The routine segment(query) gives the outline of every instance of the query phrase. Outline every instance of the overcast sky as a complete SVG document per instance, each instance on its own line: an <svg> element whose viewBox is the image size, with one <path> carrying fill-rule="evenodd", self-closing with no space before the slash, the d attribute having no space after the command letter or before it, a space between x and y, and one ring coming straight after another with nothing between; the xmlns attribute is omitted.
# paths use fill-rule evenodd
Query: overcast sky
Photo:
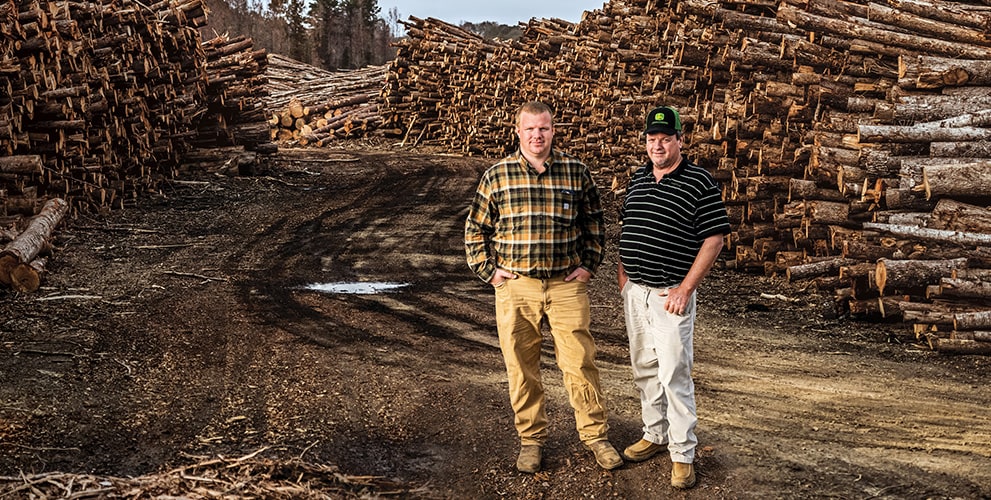
<svg viewBox="0 0 991 500"><path fill-rule="evenodd" d="M388 20L390 9L397 8L400 20L408 20L411 15L422 19L433 17L459 26L463 21L474 22L493 21L503 24L514 26L521 22L527 22L532 18L558 18L577 23L581 20L582 13L588 10L601 9L606 1L602 0L492 0L485 1L470 0L379 0L378 4L381 10L380 15Z"/></svg>

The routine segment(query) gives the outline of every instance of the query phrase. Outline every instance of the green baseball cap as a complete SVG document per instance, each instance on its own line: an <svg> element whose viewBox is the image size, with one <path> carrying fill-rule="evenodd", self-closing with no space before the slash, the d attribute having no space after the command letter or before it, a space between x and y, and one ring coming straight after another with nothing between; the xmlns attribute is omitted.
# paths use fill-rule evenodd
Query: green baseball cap
<svg viewBox="0 0 991 500"><path fill-rule="evenodd" d="M677 111L673 107L667 106L663 106L654 109L649 112L646 118L645 134L658 133L662 133L668 135L675 135L682 131L682 127L680 117Z"/></svg>

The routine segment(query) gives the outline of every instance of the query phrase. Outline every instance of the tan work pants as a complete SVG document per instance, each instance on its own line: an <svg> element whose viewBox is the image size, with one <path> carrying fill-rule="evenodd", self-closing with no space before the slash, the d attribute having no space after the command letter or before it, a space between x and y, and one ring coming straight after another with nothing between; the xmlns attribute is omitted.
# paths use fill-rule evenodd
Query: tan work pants
<svg viewBox="0 0 991 500"><path fill-rule="evenodd" d="M540 327L542 318L547 318L554 343L555 357L563 376L564 385L575 414L576 426L580 439L587 444L607 438L607 416L600 384L599 372L594 363L596 349L590 331L590 307L586 284L576 280L565 282L562 277L547 279L521 278L507 280L496 287L496 318L500 344L507 370L511 404L515 414L515 426L523 445L542 445L546 439L548 427L540 367L542 337Z"/></svg>

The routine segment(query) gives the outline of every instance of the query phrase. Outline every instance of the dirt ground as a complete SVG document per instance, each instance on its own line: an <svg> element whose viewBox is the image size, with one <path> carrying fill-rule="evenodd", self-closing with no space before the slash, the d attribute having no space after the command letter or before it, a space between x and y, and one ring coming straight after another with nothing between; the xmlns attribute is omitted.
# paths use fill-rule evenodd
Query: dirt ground
<svg viewBox="0 0 991 500"><path fill-rule="evenodd" d="M663 456L606 473L579 443L550 343L546 344L545 373L552 427L542 473L527 476L514 470L517 447L501 357L496 344L492 292L466 270L462 248L463 217L479 173L493 161L363 143L312 152L284 151L256 176L185 179L125 210L76 218L61 226L43 290L31 295L0 292L0 497L19 498L17 477L54 472L140 478L213 457L236 457L254 453L273 459L335 465L344 474L385 478L405 487L365 493L412 498L624 498L913 498L991 498L991 358L976 356L942 356L916 344L907 325L858 322L835 314L831 297L770 278L717 269L701 288L695 358L699 421L698 487L683 493L669 487L670 462ZM610 405L611 438L619 449L639 438L639 401L633 387L615 273L618 229L609 210L609 256L591 288L599 364ZM396 290L347 295L313 289L312 285L360 282L406 284Z"/></svg>

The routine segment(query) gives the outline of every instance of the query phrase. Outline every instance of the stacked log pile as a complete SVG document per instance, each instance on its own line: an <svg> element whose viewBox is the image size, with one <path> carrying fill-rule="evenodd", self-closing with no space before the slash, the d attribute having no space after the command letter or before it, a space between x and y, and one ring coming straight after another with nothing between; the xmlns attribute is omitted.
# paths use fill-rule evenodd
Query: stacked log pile
<svg viewBox="0 0 991 500"><path fill-rule="evenodd" d="M268 107L272 113L268 120L270 139L289 146L322 146L335 139L367 135L379 129L383 120L380 111L380 99L387 66L371 66L355 70L327 71L279 55L271 54L266 74L271 95L268 100Z"/></svg>
<svg viewBox="0 0 991 500"><path fill-rule="evenodd" d="M197 31L207 20L202 0L169 0L148 4L127 0L104 0L92 2L59 2L44 0L0 0L0 206L1 214L36 214L47 198L63 197L73 210L94 211L118 207L148 191L156 191L162 181L176 176L190 151L233 144L258 148L269 140L259 78L265 63L264 54L251 49L251 40L223 37L203 43Z"/></svg>
<svg viewBox="0 0 991 500"><path fill-rule="evenodd" d="M521 101L540 98L557 109L557 144L591 164L601 183L621 193L631 168L643 160L640 117L652 106L669 103L681 110L686 126L687 154L721 179L735 231L728 239L735 268L785 276L835 290L838 307L860 318L900 317L940 350L987 352L986 335L967 320L947 321L947 314L988 312L991 302L974 291L990 288L983 269L991 268L988 226L960 226L960 221L986 217L991 196L991 107L988 71L991 60L991 12L986 5L944 0L829 1L823 0L741 1L673 0L627 0L609 2L576 25L556 20L531 20L520 42L487 41L439 20L411 18L382 95L387 126L402 129L406 140L450 145L468 154L502 155L515 147L511 114ZM930 272L915 271L918 262Z"/></svg>

